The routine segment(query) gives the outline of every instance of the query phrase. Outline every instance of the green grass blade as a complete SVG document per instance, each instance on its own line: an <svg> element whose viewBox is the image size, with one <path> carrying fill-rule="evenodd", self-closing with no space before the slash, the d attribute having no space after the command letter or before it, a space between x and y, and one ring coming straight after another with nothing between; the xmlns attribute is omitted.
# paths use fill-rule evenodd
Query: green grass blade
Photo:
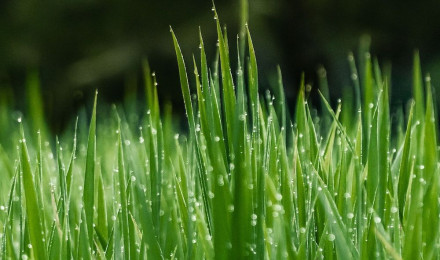
<svg viewBox="0 0 440 260"><path fill-rule="evenodd" d="M37 195L34 182L34 177L31 169L30 160L28 152L23 129L23 125L21 123L20 126L21 135L20 148L21 152L20 161L23 173L23 184L24 192L26 203L26 211L27 217L29 224L29 230L30 240L34 257L38 259L46 259L47 254L46 251L46 246L43 240L45 236L45 232L42 228L42 218L40 215L40 210L39 205L37 201Z"/></svg>
<svg viewBox="0 0 440 260"><path fill-rule="evenodd" d="M434 109L433 99L430 80L432 79L427 74L426 81L426 106L425 123L423 136L424 140L429 140L423 144L423 164L418 167L423 170L420 177L420 182L432 184L425 188L426 192L423 201L423 221L433 227L438 227L440 224L439 218L440 210L438 199L439 191L438 163L437 130L436 117ZM435 253L435 250L438 250L437 246L439 238L439 228L427 228L424 229L424 243L427 245L424 248L424 256L428 259L434 257Z"/></svg>
<svg viewBox="0 0 440 260"><path fill-rule="evenodd" d="M121 222L123 239L124 249L124 253L125 259L130 259L130 243L128 225L128 210L127 206L126 187L126 176L124 162L124 158L122 145L122 141L120 125L120 120L118 120L118 127L119 131L118 136L118 172L119 190L121 206L121 212L122 224Z"/></svg>
<svg viewBox="0 0 440 260"><path fill-rule="evenodd" d="M226 138L228 146L229 155L234 154L233 133L234 132L233 128L235 120L234 114L235 110L236 99L235 92L235 88L232 76L230 63L229 58L229 51L228 47L222 32L218 16L216 11L214 7L214 17L216 21L219 47L220 59L220 64L222 80L223 107L225 115L226 134ZM230 157L229 159L232 161Z"/></svg>
<svg viewBox="0 0 440 260"><path fill-rule="evenodd" d="M390 169L388 156L389 156L390 129L389 101L388 94L388 87L386 83L380 93L378 109L378 129L377 127L378 134L378 138L377 140L379 148L378 153L379 177L378 198L378 202L377 213L380 218L384 218L385 202L388 184L388 176L390 176L389 171Z"/></svg>
<svg viewBox="0 0 440 260"><path fill-rule="evenodd" d="M191 100L191 96L188 81L185 64L181 50L176 37L172 29L170 29L172 36L178 63L179 72L181 87L185 105L186 113L188 119L190 131L193 134L195 131L195 122L193 108Z"/></svg>
<svg viewBox="0 0 440 260"><path fill-rule="evenodd" d="M405 139L403 145L402 159L400 164L398 184L398 197L400 217L403 218L403 214L404 206L406 202L406 196L408 191L410 178L411 168L410 157L411 135L411 129L413 117L414 103L412 101L410 112L408 118L407 128L406 130Z"/></svg>
<svg viewBox="0 0 440 260"><path fill-rule="evenodd" d="M32 70L28 72L26 83L26 88L27 100L29 100L29 108L28 106L31 121L32 123L33 129L38 130L42 133L43 137L46 137L47 133L46 132L46 125L45 120L43 100L41 90L39 78L37 70Z"/></svg>
<svg viewBox="0 0 440 260"><path fill-rule="evenodd" d="M415 119L421 122L423 122L425 111L424 107L425 103L424 92L423 82L421 69L419 52L415 50L413 60L413 81L412 85L413 91L413 96L415 100Z"/></svg>
<svg viewBox="0 0 440 260"><path fill-rule="evenodd" d="M88 234L89 244L90 248L93 244L93 235L94 209L95 187L95 173L96 151L96 115L97 95L96 91L94 102L92 115L90 123L89 131L89 135L87 145L87 151L85 171L84 182L84 187L83 200L85 219Z"/></svg>

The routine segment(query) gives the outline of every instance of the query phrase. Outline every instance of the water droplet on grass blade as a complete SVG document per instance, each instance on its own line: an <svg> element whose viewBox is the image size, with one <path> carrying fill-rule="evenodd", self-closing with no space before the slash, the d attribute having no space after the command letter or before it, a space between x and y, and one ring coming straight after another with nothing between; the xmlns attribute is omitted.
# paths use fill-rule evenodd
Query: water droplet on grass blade
<svg viewBox="0 0 440 260"><path fill-rule="evenodd" d="M431 80L430 74L429 76L428 74L425 78L426 83L427 82L430 82Z"/></svg>
<svg viewBox="0 0 440 260"><path fill-rule="evenodd" d="M218 178L217 183L219 186L223 186L224 185L224 181L223 176L220 175Z"/></svg>
<svg viewBox="0 0 440 260"><path fill-rule="evenodd" d="M326 238L330 241L334 241L335 239L335 235L331 233L327 235L329 236Z"/></svg>

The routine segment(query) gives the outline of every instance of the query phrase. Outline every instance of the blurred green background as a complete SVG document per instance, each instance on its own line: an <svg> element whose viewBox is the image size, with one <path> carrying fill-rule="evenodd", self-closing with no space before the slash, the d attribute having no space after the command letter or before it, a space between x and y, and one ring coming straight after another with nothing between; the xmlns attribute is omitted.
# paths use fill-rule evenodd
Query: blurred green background
<svg viewBox="0 0 440 260"><path fill-rule="evenodd" d="M204 36L209 58L213 61L215 53L216 34L211 1L191 0L182 1L118 0L71 0L67 1L51 0L1 0L0 8L0 95L14 101L14 109L24 110L30 98L24 95L26 76L29 71L37 71L41 82L45 113L53 130L58 133L83 104L90 102L96 87L100 92L100 101L117 102L122 100L129 86L142 82L142 59L148 58L151 68L156 72L161 99L171 101L177 114L183 111L176 60L169 29L170 24L176 33L187 61L188 72L193 71L190 60L192 52L198 57L198 27L200 26ZM393 105L399 105L410 96L412 56L417 47L420 51L424 72L430 71L435 85L440 81L440 50L439 46L440 12L438 1L378 0L249 0L249 24L257 54L261 84L264 88L269 86L279 64L282 68L287 98L293 100L301 72L306 72L306 81L313 86L317 85L316 70L322 64L327 70L332 98L340 97L345 88L351 86L349 69L346 58L349 51L357 52L359 39L366 35L371 36L371 53L379 58L381 65L392 63L393 81ZM235 47L235 37L239 30L240 0L218 0L216 5L222 23L227 25L231 49Z"/></svg>

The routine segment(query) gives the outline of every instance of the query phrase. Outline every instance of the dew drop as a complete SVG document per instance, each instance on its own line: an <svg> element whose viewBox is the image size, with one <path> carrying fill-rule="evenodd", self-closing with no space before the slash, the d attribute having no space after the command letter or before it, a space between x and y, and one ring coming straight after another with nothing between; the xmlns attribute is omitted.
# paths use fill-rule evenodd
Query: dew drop
<svg viewBox="0 0 440 260"><path fill-rule="evenodd" d="M374 222L377 224L381 222L381 218L379 217L374 217Z"/></svg>
<svg viewBox="0 0 440 260"><path fill-rule="evenodd" d="M327 235L329 236L326 238L330 241L334 241L335 239L335 235L331 233Z"/></svg>
<svg viewBox="0 0 440 260"><path fill-rule="evenodd" d="M217 182L219 186L223 186L224 184L223 176L220 175L218 178Z"/></svg>

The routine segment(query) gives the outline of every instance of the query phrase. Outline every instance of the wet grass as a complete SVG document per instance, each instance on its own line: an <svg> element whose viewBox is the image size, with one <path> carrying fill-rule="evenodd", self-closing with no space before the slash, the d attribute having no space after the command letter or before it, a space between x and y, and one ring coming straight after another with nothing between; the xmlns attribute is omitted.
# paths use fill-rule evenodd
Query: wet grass
<svg viewBox="0 0 440 260"><path fill-rule="evenodd" d="M170 30L175 48L189 132L179 135L169 108L160 112L157 81L146 62L144 67L146 102L145 113L137 114L123 105L100 111L97 97L91 111L80 115L69 131L59 138L51 136L44 126L38 80L32 73L29 78L30 110L29 117L19 120L6 102L2 98L0 164L0 259L34 258L39 259L235 259L247 258L258 259L432 259L439 257L439 178L436 111L429 74L423 82L418 55L414 56L413 85L414 99L398 111L390 111L390 75L383 73L376 60L372 59L367 50L361 51L362 58L358 64L350 54L349 63L352 74L354 99L348 95L333 107L328 103L329 95L324 69L320 70L321 112L307 101L308 92L303 79L300 84L294 117L288 116L280 70L276 87L262 95L260 91L256 55L249 32L244 24L238 44L237 67L231 68L228 39L215 12L218 41L218 57L213 66L209 68L201 32L200 51L191 62L194 73L189 74L175 34Z"/></svg>

